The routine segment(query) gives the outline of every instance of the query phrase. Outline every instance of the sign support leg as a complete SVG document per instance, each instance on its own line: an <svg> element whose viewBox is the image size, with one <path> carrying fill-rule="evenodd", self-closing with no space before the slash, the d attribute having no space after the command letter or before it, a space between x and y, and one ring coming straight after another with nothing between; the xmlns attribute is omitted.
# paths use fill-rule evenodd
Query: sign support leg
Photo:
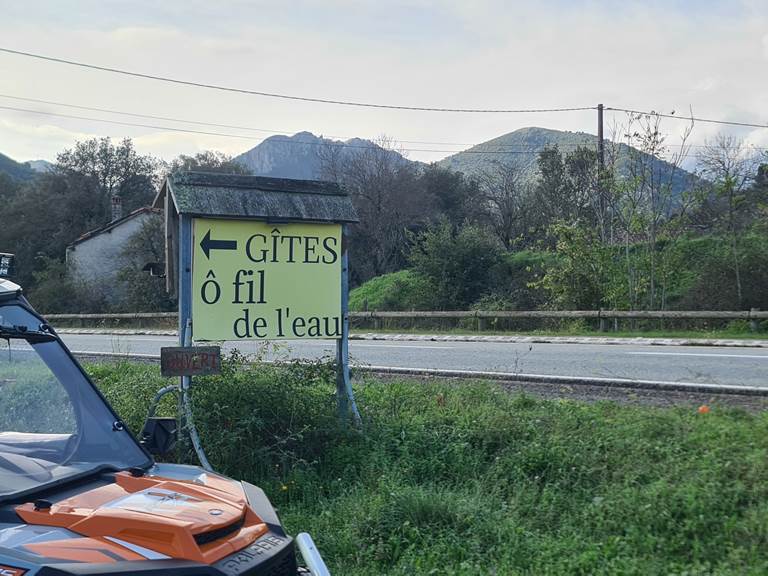
<svg viewBox="0 0 768 576"><path fill-rule="evenodd" d="M179 346L186 346L192 339L191 311L192 297L192 223L191 218L185 215L181 215L179 225L179 283L178 294L179 324L178 328L179 338ZM178 448L177 453L180 463L187 453L186 433L187 425L184 408L186 395L189 384L189 377L180 377L177 414L178 428L177 436Z"/></svg>
<svg viewBox="0 0 768 576"><path fill-rule="evenodd" d="M340 421L345 422L351 410L354 425L358 428L363 424L357 407L351 383L349 363L349 331L348 300L349 296L348 265L348 253L346 245L346 226L342 226L342 247L341 302L342 333L341 337L337 342L337 398Z"/></svg>
<svg viewBox="0 0 768 576"><path fill-rule="evenodd" d="M179 291L179 331L180 347L192 347L192 258L193 242L192 221L190 217L182 215L180 222L180 257L179 276L180 280ZM182 376L180 381L178 411L178 428L179 462L187 454L186 432L188 431L194 449L203 468L212 471L203 449L194 424L189 398L189 391L192 381L192 376Z"/></svg>

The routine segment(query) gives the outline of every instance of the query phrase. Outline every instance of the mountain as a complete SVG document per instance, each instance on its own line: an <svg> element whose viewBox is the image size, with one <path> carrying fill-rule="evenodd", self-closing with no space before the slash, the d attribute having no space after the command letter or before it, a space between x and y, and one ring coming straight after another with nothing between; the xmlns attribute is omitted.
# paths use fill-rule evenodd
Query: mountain
<svg viewBox="0 0 768 576"><path fill-rule="evenodd" d="M470 175L480 173L496 161L516 168L526 179L535 180L538 170L537 160L539 152L546 147L557 146L564 155L580 146L597 149L597 136L588 133L563 131L534 127L527 127L503 135L447 157L437 163L441 166ZM674 171L671 164L659 158L643 155L643 159L648 161L655 175L662 177L672 175L672 189L674 193L679 193L690 185L692 174L680 169ZM628 176L631 154L643 154L624 144L618 144L617 170L620 176Z"/></svg>
<svg viewBox="0 0 768 576"><path fill-rule="evenodd" d="M1 153L0 154L0 173L4 173L16 180L29 180L35 177L35 171L26 164L20 163Z"/></svg>
<svg viewBox="0 0 768 576"><path fill-rule="evenodd" d="M557 146L564 155L580 146L596 149L597 137L590 133L561 131L536 127L529 127L516 130L447 157L437 162L440 166L471 175L481 172L496 160L514 167L527 179L535 180L538 170L538 153L548 146ZM308 132L300 132L292 136L281 135L269 137L252 149L234 158L257 175L287 178L308 179L321 179L320 152L327 146L337 146L341 156L357 154L376 144L371 141L357 138L345 141L327 139ZM677 194L690 185L692 175L684 170L673 171L673 166L663 160L645 155L645 159L650 163L656 176L661 178L672 173L672 190ZM628 175L628 167L631 154L642 154L621 143L618 147L617 169L620 175ZM404 162L411 162L394 151L388 151Z"/></svg>
<svg viewBox="0 0 768 576"><path fill-rule="evenodd" d="M25 164L29 166L34 172L39 173L45 173L51 171L55 165L50 162L40 159L42 160L37 160L27 161Z"/></svg>
<svg viewBox="0 0 768 576"><path fill-rule="evenodd" d="M321 155L324 150L338 151L339 155L344 156L362 153L371 147L381 148L372 141L356 138L345 141L333 140L314 135L310 132L300 132L291 136L280 135L267 138L257 146L232 159L246 167L255 175L282 178L307 179L321 179ZM395 151L386 151L404 162L408 161Z"/></svg>

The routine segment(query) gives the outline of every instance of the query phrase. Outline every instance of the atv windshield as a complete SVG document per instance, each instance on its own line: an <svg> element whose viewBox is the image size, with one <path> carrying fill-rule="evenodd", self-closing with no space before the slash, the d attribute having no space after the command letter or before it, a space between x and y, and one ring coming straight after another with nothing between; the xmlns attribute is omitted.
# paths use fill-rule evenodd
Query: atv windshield
<svg viewBox="0 0 768 576"><path fill-rule="evenodd" d="M52 485L67 481L102 469L123 469L149 466L150 459L120 423L115 415L56 338L41 329L39 319L18 304L0 305L0 501L26 496Z"/></svg>

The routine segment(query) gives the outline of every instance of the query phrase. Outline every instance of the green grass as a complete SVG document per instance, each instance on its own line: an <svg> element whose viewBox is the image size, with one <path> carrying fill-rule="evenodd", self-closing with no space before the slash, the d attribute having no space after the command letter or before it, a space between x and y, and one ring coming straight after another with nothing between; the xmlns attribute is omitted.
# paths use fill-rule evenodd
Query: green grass
<svg viewBox="0 0 768 576"><path fill-rule="evenodd" d="M424 282L412 271L406 269L372 278L360 286L351 290L349 297L349 308L354 311L371 310L400 310L423 309Z"/></svg>
<svg viewBox="0 0 768 576"><path fill-rule="evenodd" d="M334 575L488 574L507 575L604 574L755 575L768 573L768 413L753 414L714 405L708 415L689 408L659 408L537 399L508 393L491 384L399 381L358 383L356 390L365 424L364 435L338 427L335 419L332 376L326 364L294 365L285 370L267 366L246 367L227 361L223 377L202 379L195 386L193 399L203 441L216 468L229 475L255 482L266 489L292 534L305 529L313 535ZM155 367L125 365L89 367L102 389L134 429L139 425L149 397L163 382Z"/></svg>

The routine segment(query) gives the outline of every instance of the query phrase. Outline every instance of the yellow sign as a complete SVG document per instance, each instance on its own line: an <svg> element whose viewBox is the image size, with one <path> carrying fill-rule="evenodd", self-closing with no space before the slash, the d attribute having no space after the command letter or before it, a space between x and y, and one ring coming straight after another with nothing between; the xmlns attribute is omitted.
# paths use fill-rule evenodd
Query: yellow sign
<svg viewBox="0 0 768 576"><path fill-rule="evenodd" d="M319 338L340 338L342 333L341 304L341 224L271 224L256 221L205 219L196 218L194 222L192 309L194 340L263 340Z"/></svg>

